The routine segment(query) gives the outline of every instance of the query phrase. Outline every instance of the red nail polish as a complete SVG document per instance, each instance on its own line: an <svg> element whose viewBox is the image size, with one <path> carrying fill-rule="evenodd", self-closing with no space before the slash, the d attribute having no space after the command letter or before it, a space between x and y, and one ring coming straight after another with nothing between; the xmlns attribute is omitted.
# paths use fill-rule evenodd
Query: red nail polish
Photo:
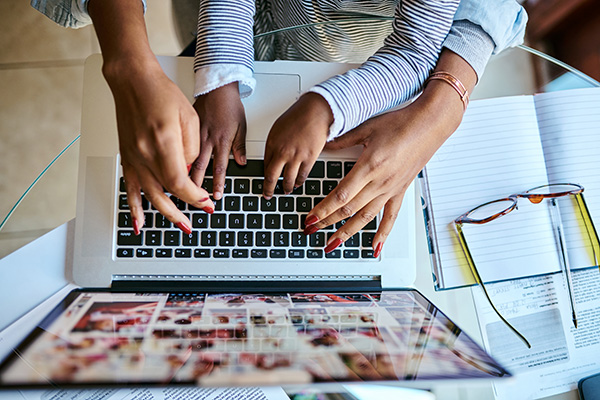
<svg viewBox="0 0 600 400"><path fill-rule="evenodd" d="M309 226L315 224L320 219L316 216L314 215L308 215L306 218L305 222L305 226Z"/></svg>
<svg viewBox="0 0 600 400"><path fill-rule="evenodd" d="M206 197L201 199L197 202L201 203L205 202L209 200L209 197Z"/></svg>
<svg viewBox="0 0 600 400"><path fill-rule="evenodd" d="M314 225L310 225L305 228L303 233L306 235L310 235L318 231L320 229Z"/></svg>
<svg viewBox="0 0 600 400"><path fill-rule="evenodd" d="M382 250L383 244L382 242L379 242L376 247L373 256L375 257L373 258L378 258Z"/></svg>
<svg viewBox="0 0 600 400"><path fill-rule="evenodd" d="M341 245L343 242L340 238L336 238L324 248L325 253L329 253L331 252Z"/></svg>
<svg viewBox="0 0 600 400"><path fill-rule="evenodd" d="M193 164L188 164L187 167L188 175L190 171L191 171L192 165Z"/></svg>
<svg viewBox="0 0 600 400"><path fill-rule="evenodd" d="M201 209L203 210L203 211L209 214L213 214L214 212L214 208L208 206Z"/></svg>
<svg viewBox="0 0 600 400"><path fill-rule="evenodd" d="M134 218L133 221L133 227L134 233L137 237L140 233L139 224L137 220L137 219Z"/></svg>
<svg viewBox="0 0 600 400"><path fill-rule="evenodd" d="M183 222L180 222L176 223L176 226L185 233L189 235L190 234L192 233L191 229L184 223Z"/></svg>

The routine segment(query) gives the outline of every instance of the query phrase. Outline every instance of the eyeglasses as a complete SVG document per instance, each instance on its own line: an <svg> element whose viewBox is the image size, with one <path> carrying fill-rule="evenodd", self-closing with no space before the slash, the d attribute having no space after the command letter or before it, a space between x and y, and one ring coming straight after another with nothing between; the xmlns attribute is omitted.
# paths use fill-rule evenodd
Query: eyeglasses
<svg viewBox="0 0 600 400"><path fill-rule="evenodd" d="M481 287L489 303L494 311L503 322L531 349L530 344L524 336L505 319L495 307L488 293L475 264L462 229L463 224L484 224L492 221L517 209L518 198L528 199L531 203L538 204L547 199L551 201L552 209L552 221L561 253L559 257L564 271L570 298L574 324L577 328L577 321L572 288L570 271L562 225L558 211L556 199L565 196L574 196L582 218L591 244L595 265L600 266L598 261L600 254L600 242L583 195L584 188L580 185L569 183L558 183L538 186L521 193L484 203L463 214L454 220L454 225L463 251L475 280Z"/></svg>

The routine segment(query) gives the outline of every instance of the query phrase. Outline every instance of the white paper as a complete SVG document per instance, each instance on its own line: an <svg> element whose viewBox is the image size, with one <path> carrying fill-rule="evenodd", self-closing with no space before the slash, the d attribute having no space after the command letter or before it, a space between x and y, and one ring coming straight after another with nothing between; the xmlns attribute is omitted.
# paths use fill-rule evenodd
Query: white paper
<svg viewBox="0 0 600 400"><path fill-rule="evenodd" d="M571 310L563 273L520 279L486 285L497 308L532 344L531 350L500 321L489 305L479 287L472 288L485 348L516 377L512 381L494 383L498 399L534 399L562 393L576 389L579 379L600 371L600 295L600 273L597 267L572 272L577 314L579 322L578 329L574 328L571 318Z"/></svg>

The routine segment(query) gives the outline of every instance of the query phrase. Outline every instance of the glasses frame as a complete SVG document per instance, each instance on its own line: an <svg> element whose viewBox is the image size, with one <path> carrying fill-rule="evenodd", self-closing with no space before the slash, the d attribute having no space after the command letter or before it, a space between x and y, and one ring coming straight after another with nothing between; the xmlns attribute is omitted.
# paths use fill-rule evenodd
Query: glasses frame
<svg viewBox="0 0 600 400"><path fill-rule="evenodd" d="M462 228L463 224L484 224L492 221L517 209L518 198L523 198L528 199L531 203L538 204L547 199L554 199L567 196L574 196L586 229L592 249L594 261L596 266L600 267L599 259L600 255L600 241L583 195L584 187L578 184L568 183L553 183L538 186L521 193L511 195L507 197L490 201L482 204L461 215L454 220L454 225L460 244L476 283L480 285L486 298L494 311L501 320L531 349L531 344L519 331L502 316L493 303L485 286L469 249L467 241ZM471 218L470 215L479 209L494 203L510 201L510 203L505 209L485 218ZM545 188L551 189L553 187L566 186L570 186L572 189L546 193L533 193L537 190Z"/></svg>

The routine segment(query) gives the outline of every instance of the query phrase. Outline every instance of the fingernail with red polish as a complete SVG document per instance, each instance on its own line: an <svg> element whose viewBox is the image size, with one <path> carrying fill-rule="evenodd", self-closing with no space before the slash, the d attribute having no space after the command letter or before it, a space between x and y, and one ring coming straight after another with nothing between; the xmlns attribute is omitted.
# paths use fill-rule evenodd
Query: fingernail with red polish
<svg viewBox="0 0 600 400"><path fill-rule="evenodd" d="M324 248L325 253L329 253L331 252L341 245L344 242L339 238L337 238L327 245L325 249Z"/></svg>
<svg viewBox="0 0 600 400"><path fill-rule="evenodd" d="M133 221L133 227L134 233L137 237L140 233L139 224L137 220L137 219L134 218Z"/></svg>
<svg viewBox="0 0 600 400"><path fill-rule="evenodd" d="M376 247L373 256L375 257L373 258L378 258L382 250L383 244L382 242L379 242Z"/></svg>
<svg viewBox="0 0 600 400"><path fill-rule="evenodd" d="M185 233L189 235L190 234L192 233L190 228L183 222L179 222L175 224L177 225L176 226Z"/></svg>
<svg viewBox="0 0 600 400"><path fill-rule="evenodd" d="M313 215L308 215L305 221L305 226L309 226L315 224L319 220L317 216Z"/></svg>
<svg viewBox="0 0 600 400"><path fill-rule="evenodd" d="M192 165L193 164L189 164L188 163L187 168L188 173L191 171Z"/></svg>
<svg viewBox="0 0 600 400"><path fill-rule="evenodd" d="M312 226L308 226L305 228L303 233L306 235L310 235L318 231L320 229L315 226L316 225L310 225Z"/></svg>
<svg viewBox="0 0 600 400"><path fill-rule="evenodd" d="M203 211L209 214L213 214L214 212L214 208L208 206L201 209L203 210Z"/></svg>
<svg viewBox="0 0 600 400"><path fill-rule="evenodd" d="M201 203L205 202L209 200L209 197L206 197L201 199L197 202Z"/></svg>

